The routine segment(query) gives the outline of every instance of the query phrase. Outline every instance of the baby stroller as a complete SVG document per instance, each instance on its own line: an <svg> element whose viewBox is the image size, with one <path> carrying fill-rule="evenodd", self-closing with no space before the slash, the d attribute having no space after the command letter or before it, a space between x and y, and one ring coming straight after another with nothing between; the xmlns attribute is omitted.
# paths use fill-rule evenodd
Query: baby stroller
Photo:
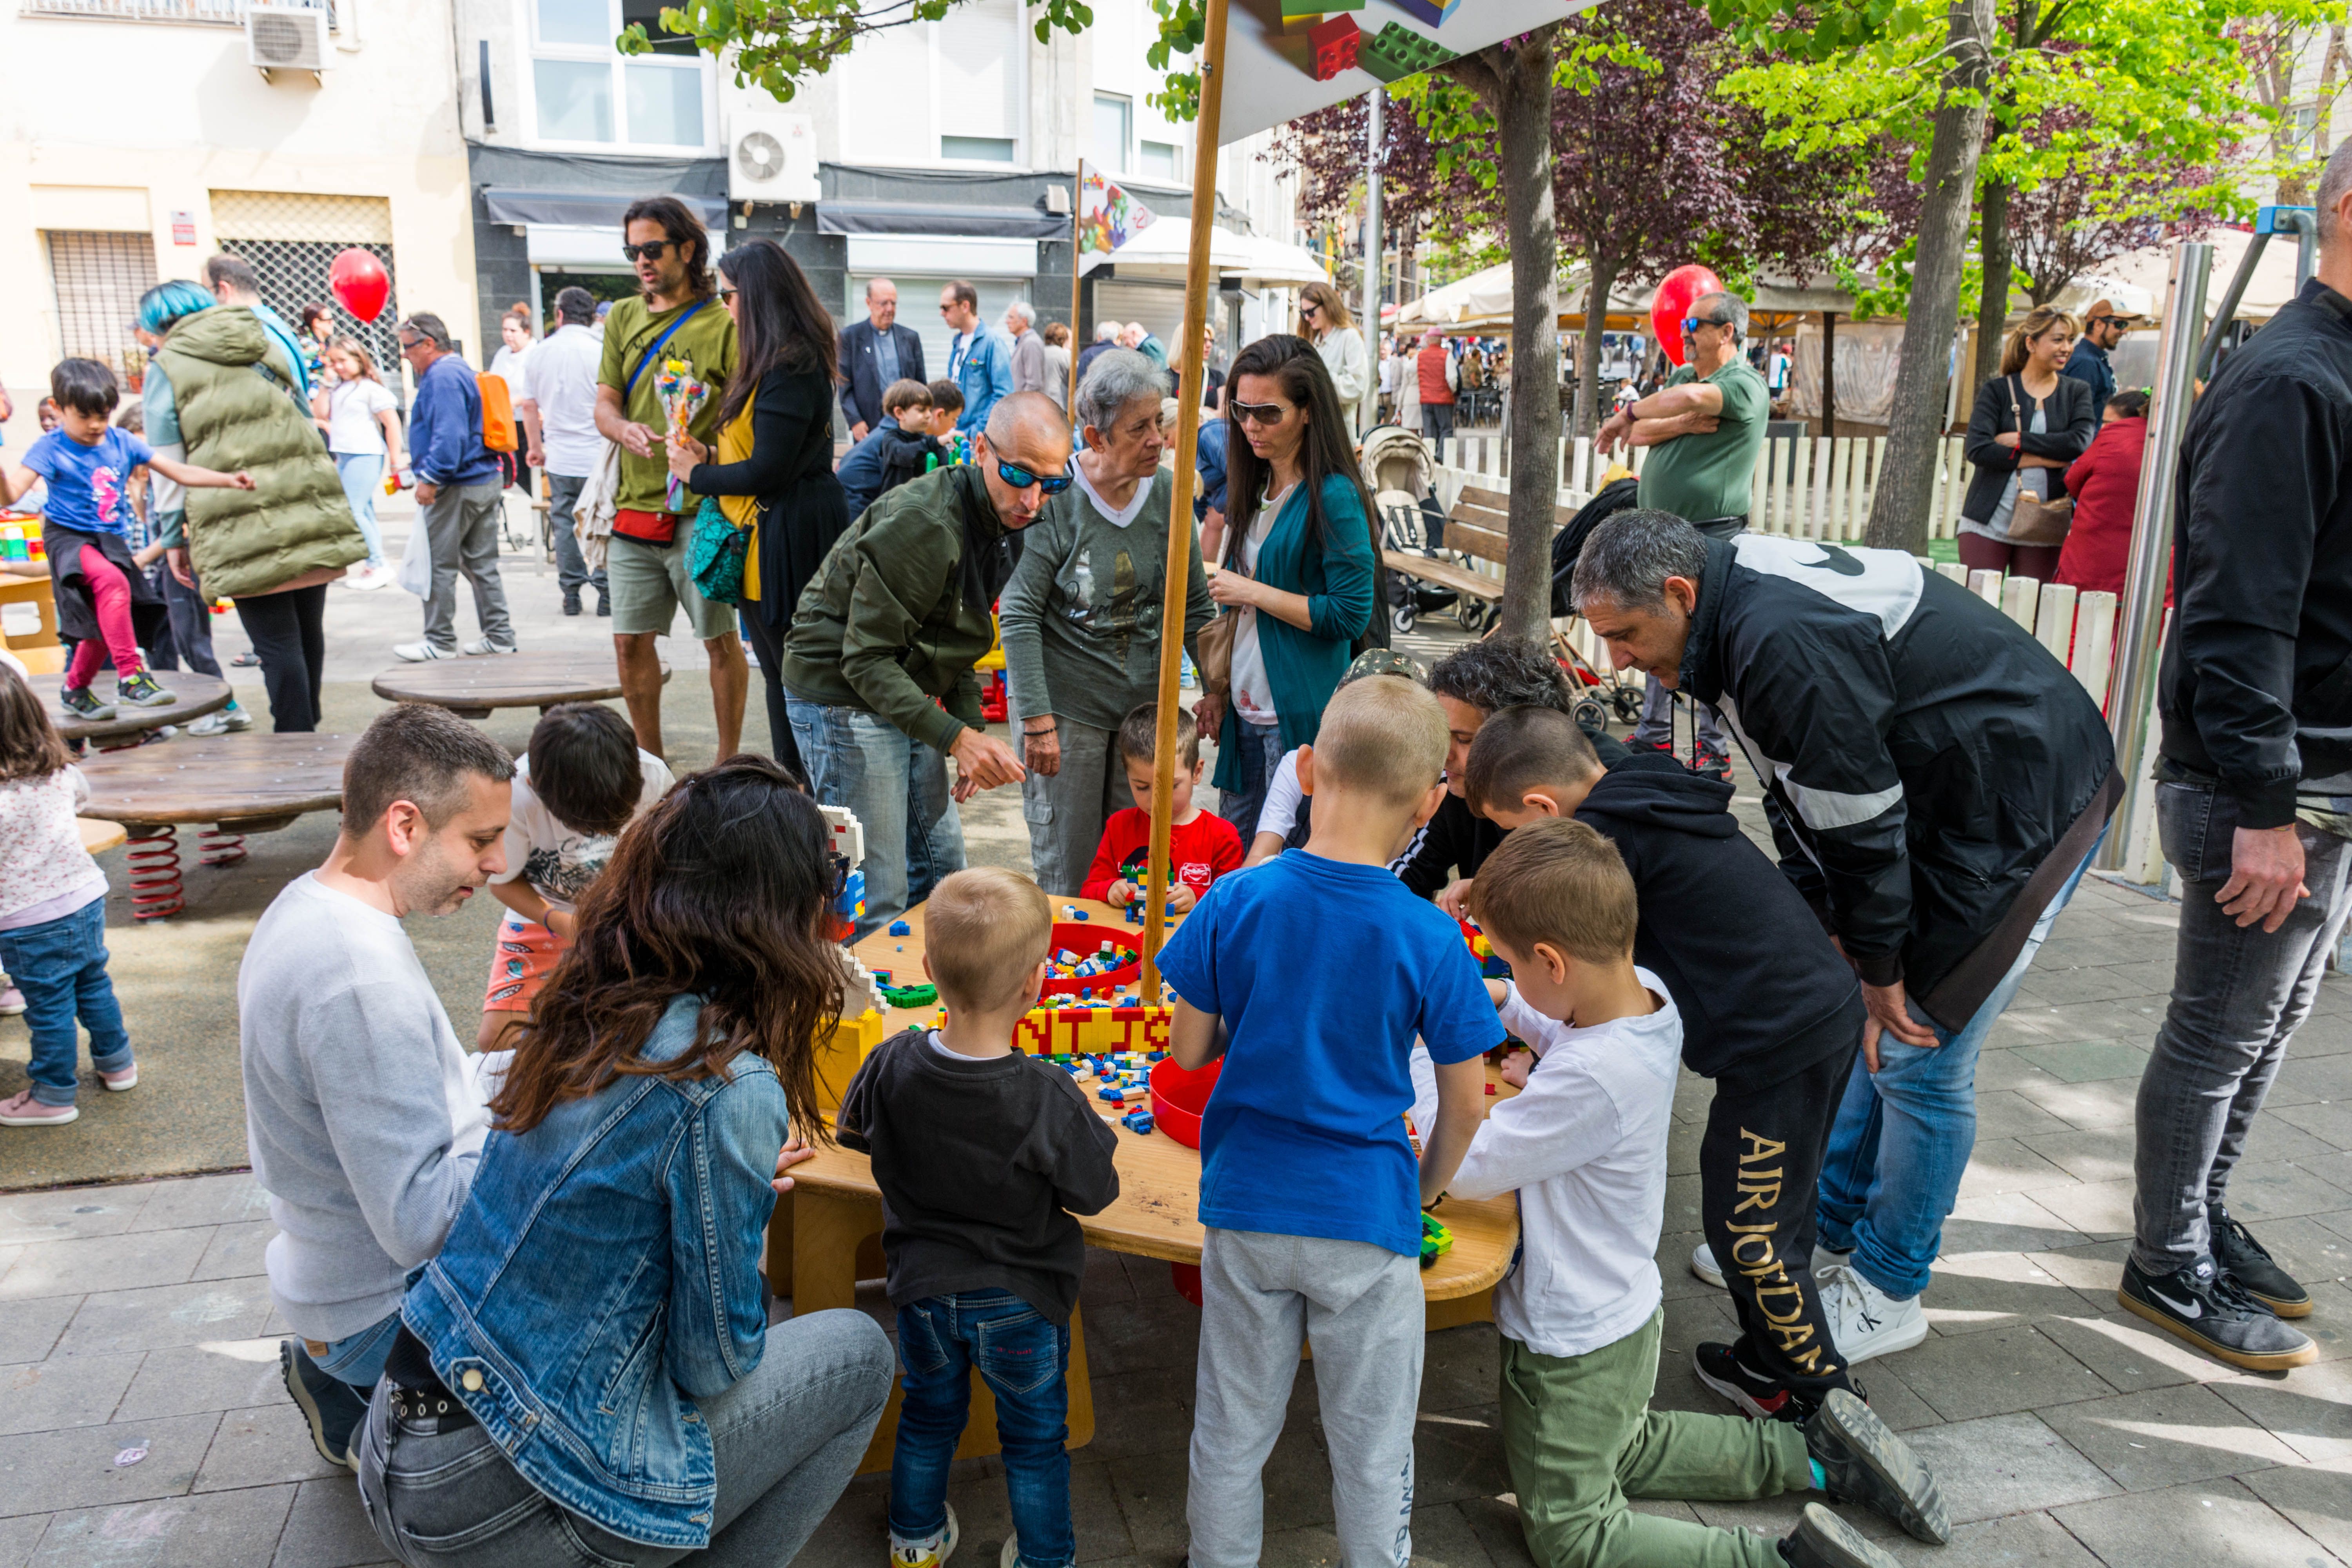
<svg viewBox="0 0 2352 1568"><path fill-rule="evenodd" d="M1381 521L1382 549L1454 564L1458 559L1442 550L1445 519L1431 487L1433 466L1428 448L1422 437L1397 426L1378 426L1365 437L1360 447L1361 470ZM1386 574L1386 603L1391 631L1401 634L1412 631L1419 616L1452 612L1466 632L1475 637L1493 618L1486 605L1422 579L1391 571Z"/></svg>
<svg viewBox="0 0 2352 1568"><path fill-rule="evenodd" d="M1635 504L1639 481L1629 473L1607 482L1552 540L1552 581L1549 609L1556 620L1575 614L1570 596L1571 580L1581 549L1594 529L1609 517ZM1553 651L1580 693L1573 716L1588 733L1599 734L1611 712L1622 723L1633 723L1640 715L1643 693L1612 670L1605 673L1595 669L1557 629L1552 636Z"/></svg>

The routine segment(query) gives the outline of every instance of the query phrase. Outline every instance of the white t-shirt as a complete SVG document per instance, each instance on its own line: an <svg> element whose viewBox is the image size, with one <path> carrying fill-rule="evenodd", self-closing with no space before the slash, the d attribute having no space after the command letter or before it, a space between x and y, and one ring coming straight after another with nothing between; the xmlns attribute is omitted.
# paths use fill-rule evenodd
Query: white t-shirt
<svg viewBox="0 0 2352 1568"><path fill-rule="evenodd" d="M617 844L617 834L583 834L558 821L528 784L528 756L516 761L509 819L504 838L507 870L490 880L502 884L524 878L556 910L568 911L608 863ZM674 777L662 760L641 750L638 754L644 785L633 820L666 794Z"/></svg>
<svg viewBox="0 0 2352 1568"><path fill-rule="evenodd" d="M1244 721L1263 726L1274 726L1278 721L1258 637L1257 611L1254 606L1242 609L1243 619L1234 639L1230 677L1235 711ZM1240 568L1255 578L1258 555L1274 522L1294 485L1273 496L1261 506L1246 535L1238 541L1235 548Z"/></svg>
<svg viewBox="0 0 2352 1568"><path fill-rule="evenodd" d="M1148 478L1137 481L1129 501L1123 509L1113 509L1103 498L1089 480L1082 464L1074 459L1068 467L1076 486L1087 499L1097 511L1116 528L1126 529L1139 516L1150 497L1154 482Z"/></svg>
<svg viewBox="0 0 2352 1568"><path fill-rule="evenodd" d="M595 429L593 416L603 345L601 331L575 323L564 325L532 351L524 363L522 396L537 404L548 474L583 479L594 473L603 455L604 437Z"/></svg>
<svg viewBox="0 0 2352 1568"><path fill-rule="evenodd" d="M499 376L508 383L510 399L518 404L527 396L527 364L537 344L530 345L519 352L502 343L490 363L489 372Z"/></svg>
<svg viewBox="0 0 2352 1568"><path fill-rule="evenodd" d="M346 455L384 455L386 447L378 415L396 410L399 405L392 393L379 382L363 377L337 383L328 390L330 410L328 441L331 452Z"/></svg>
<svg viewBox="0 0 2352 1568"><path fill-rule="evenodd" d="M1264 805L1253 834L1273 833L1286 839L1297 822L1300 804L1304 797L1297 773L1298 750L1294 749L1283 755L1268 784Z"/></svg>

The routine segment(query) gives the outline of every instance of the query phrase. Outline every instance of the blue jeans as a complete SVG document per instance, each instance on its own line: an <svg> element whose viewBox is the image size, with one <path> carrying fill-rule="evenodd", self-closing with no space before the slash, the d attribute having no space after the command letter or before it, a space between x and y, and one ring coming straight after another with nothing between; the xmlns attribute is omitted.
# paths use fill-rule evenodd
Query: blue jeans
<svg viewBox="0 0 2352 1568"><path fill-rule="evenodd" d="M341 485L368 551L365 565L371 569L385 565L375 512L375 498L383 475L384 454L332 453Z"/></svg>
<svg viewBox="0 0 2352 1568"><path fill-rule="evenodd" d="M1237 765L1244 787L1221 793L1218 814L1236 828L1245 847L1253 840L1272 779L1282 758L1279 724L1261 725L1236 718L1233 726L1236 738Z"/></svg>
<svg viewBox="0 0 2352 1568"><path fill-rule="evenodd" d="M791 731L818 802L851 810L863 826L867 853L865 864L866 913L856 921L853 941L862 940L926 899L939 881L965 866L964 844L942 753L907 736L877 714L856 708L811 702L787 693L786 707Z"/></svg>
<svg viewBox="0 0 2352 1568"><path fill-rule="evenodd" d="M24 994L31 1049L27 1073L34 1100L44 1105L70 1106L77 1100L79 1039L76 1018L89 1031L92 1065L101 1072L119 1072L133 1065L132 1050L106 966L109 955L104 943L106 900L102 893L79 910L48 921L0 932L0 968Z"/></svg>
<svg viewBox="0 0 2352 1568"><path fill-rule="evenodd" d="M356 1333L328 1343L325 1355L312 1358L319 1368L343 1383L353 1385L363 1399L369 1397L377 1381L382 1377L389 1353L403 1321L396 1310L377 1323Z"/></svg>
<svg viewBox="0 0 2352 1568"><path fill-rule="evenodd" d="M1941 1223L1953 1207L1976 1136L1974 1071L1986 1036L2011 1001L2058 915L2071 900L2105 830L2042 911L2014 963L1964 1027L1955 1032L1929 1023L1939 1042L1934 1048L1907 1046L1888 1034L1879 1039L1880 1069L1852 1071L1832 1125L1820 1183L1817 1249L1853 1253L1852 1266L1891 1299L1908 1299L1927 1287L1940 1246ZM1915 1005L1913 1019L1927 1022Z"/></svg>
<svg viewBox="0 0 2352 1568"><path fill-rule="evenodd" d="M1069 1500L1066 1373L1071 1337L1008 1289L982 1289L925 1299L898 1311L898 1349L906 1369L890 1488L889 1525L894 1538L912 1542L925 1540L944 1527L950 1467L969 1415L971 1370L976 1366L995 1398L1002 1461L1023 1568L1065 1568L1076 1560Z"/></svg>

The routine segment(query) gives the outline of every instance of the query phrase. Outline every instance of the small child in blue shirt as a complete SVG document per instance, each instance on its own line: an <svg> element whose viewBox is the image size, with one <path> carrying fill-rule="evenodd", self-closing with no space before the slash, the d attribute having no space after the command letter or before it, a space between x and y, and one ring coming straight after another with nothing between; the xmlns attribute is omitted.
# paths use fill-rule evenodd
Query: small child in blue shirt
<svg viewBox="0 0 2352 1568"><path fill-rule="evenodd" d="M161 458L141 437L108 422L121 398L113 372L97 361L69 357L53 368L50 384L61 423L31 444L20 464L0 464L0 506L29 492L37 478L46 483L43 537L55 590L60 634L76 641L58 701L71 715L91 720L111 719L115 708L93 696L89 685L109 654L116 670L117 700L137 707L167 707L174 698L146 671L134 625L134 606L159 620L168 613L163 602L132 557L131 533L140 524L130 493L131 475L142 465L187 488L255 488L248 473L228 474Z"/></svg>
<svg viewBox="0 0 2352 1568"><path fill-rule="evenodd" d="M1356 680L1336 692L1298 763L1301 785L1316 801L1306 847L1216 882L1160 954L1160 973L1177 994L1169 1048L1179 1066L1196 1069L1222 1054L1223 1065L1202 1123L1202 1316L1187 1511L1193 1568L1255 1568L1262 1542L1262 1467L1283 1425L1304 1335L1309 1338L1334 1479L1335 1530L1345 1563L1408 1561L1413 1435L1424 1339L1420 1214L1454 1176L1485 1110L1482 1055L1504 1037L1495 1009L1455 923L1385 868L1441 802L1448 725L1435 697L1411 680L1386 676ZM1413 1096L1408 1060L1418 1035L1436 1068L1439 1111L1418 1165L1402 1121Z"/></svg>

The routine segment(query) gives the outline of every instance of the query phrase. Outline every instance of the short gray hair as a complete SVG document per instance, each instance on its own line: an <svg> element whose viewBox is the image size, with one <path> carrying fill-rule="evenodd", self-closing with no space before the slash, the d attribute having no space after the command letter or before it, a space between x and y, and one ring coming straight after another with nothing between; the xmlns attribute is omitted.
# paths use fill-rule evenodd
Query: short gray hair
<svg viewBox="0 0 2352 1568"><path fill-rule="evenodd" d="M1738 296L1727 290L1702 295L1693 302L1692 310L1695 315L1704 310L1707 315L1727 318L1737 337L1744 338L1748 334L1749 314L1748 304Z"/></svg>
<svg viewBox="0 0 2352 1568"><path fill-rule="evenodd" d="M1688 521L1661 510L1638 508L1616 513L1597 526L1584 543L1572 575L1572 596L1580 611L1593 601L1605 601L1621 610L1654 612L1664 602L1664 584L1672 576L1699 581L1706 558L1706 539Z"/></svg>
<svg viewBox="0 0 2352 1568"><path fill-rule="evenodd" d="M1079 424L1108 431L1129 403L1148 399L1156 412L1167 388L1167 375L1143 353L1132 349L1109 349L1097 355L1079 386L1076 405Z"/></svg>
<svg viewBox="0 0 2352 1568"><path fill-rule="evenodd" d="M1025 300L1015 300L1008 304L1004 313L1009 317L1017 318L1025 324L1033 324L1035 320L1035 310Z"/></svg>
<svg viewBox="0 0 2352 1568"><path fill-rule="evenodd" d="M2320 179L2315 195L2317 235L2320 244L2326 246L2344 237L2338 229L2336 212L2348 190L2352 192L2352 138L2339 143L2328 159Z"/></svg>
<svg viewBox="0 0 2352 1568"><path fill-rule="evenodd" d="M1123 329L1120 323L1113 321L1106 321L1098 323L1095 335L1095 342L1107 342L1115 339Z"/></svg>
<svg viewBox="0 0 2352 1568"><path fill-rule="evenodd" d="M430 342L442 353L453 352L453 342L448 330L441 318L430 312L418 312L408 317L399 323L394 332L404 331Z"/></svg>

